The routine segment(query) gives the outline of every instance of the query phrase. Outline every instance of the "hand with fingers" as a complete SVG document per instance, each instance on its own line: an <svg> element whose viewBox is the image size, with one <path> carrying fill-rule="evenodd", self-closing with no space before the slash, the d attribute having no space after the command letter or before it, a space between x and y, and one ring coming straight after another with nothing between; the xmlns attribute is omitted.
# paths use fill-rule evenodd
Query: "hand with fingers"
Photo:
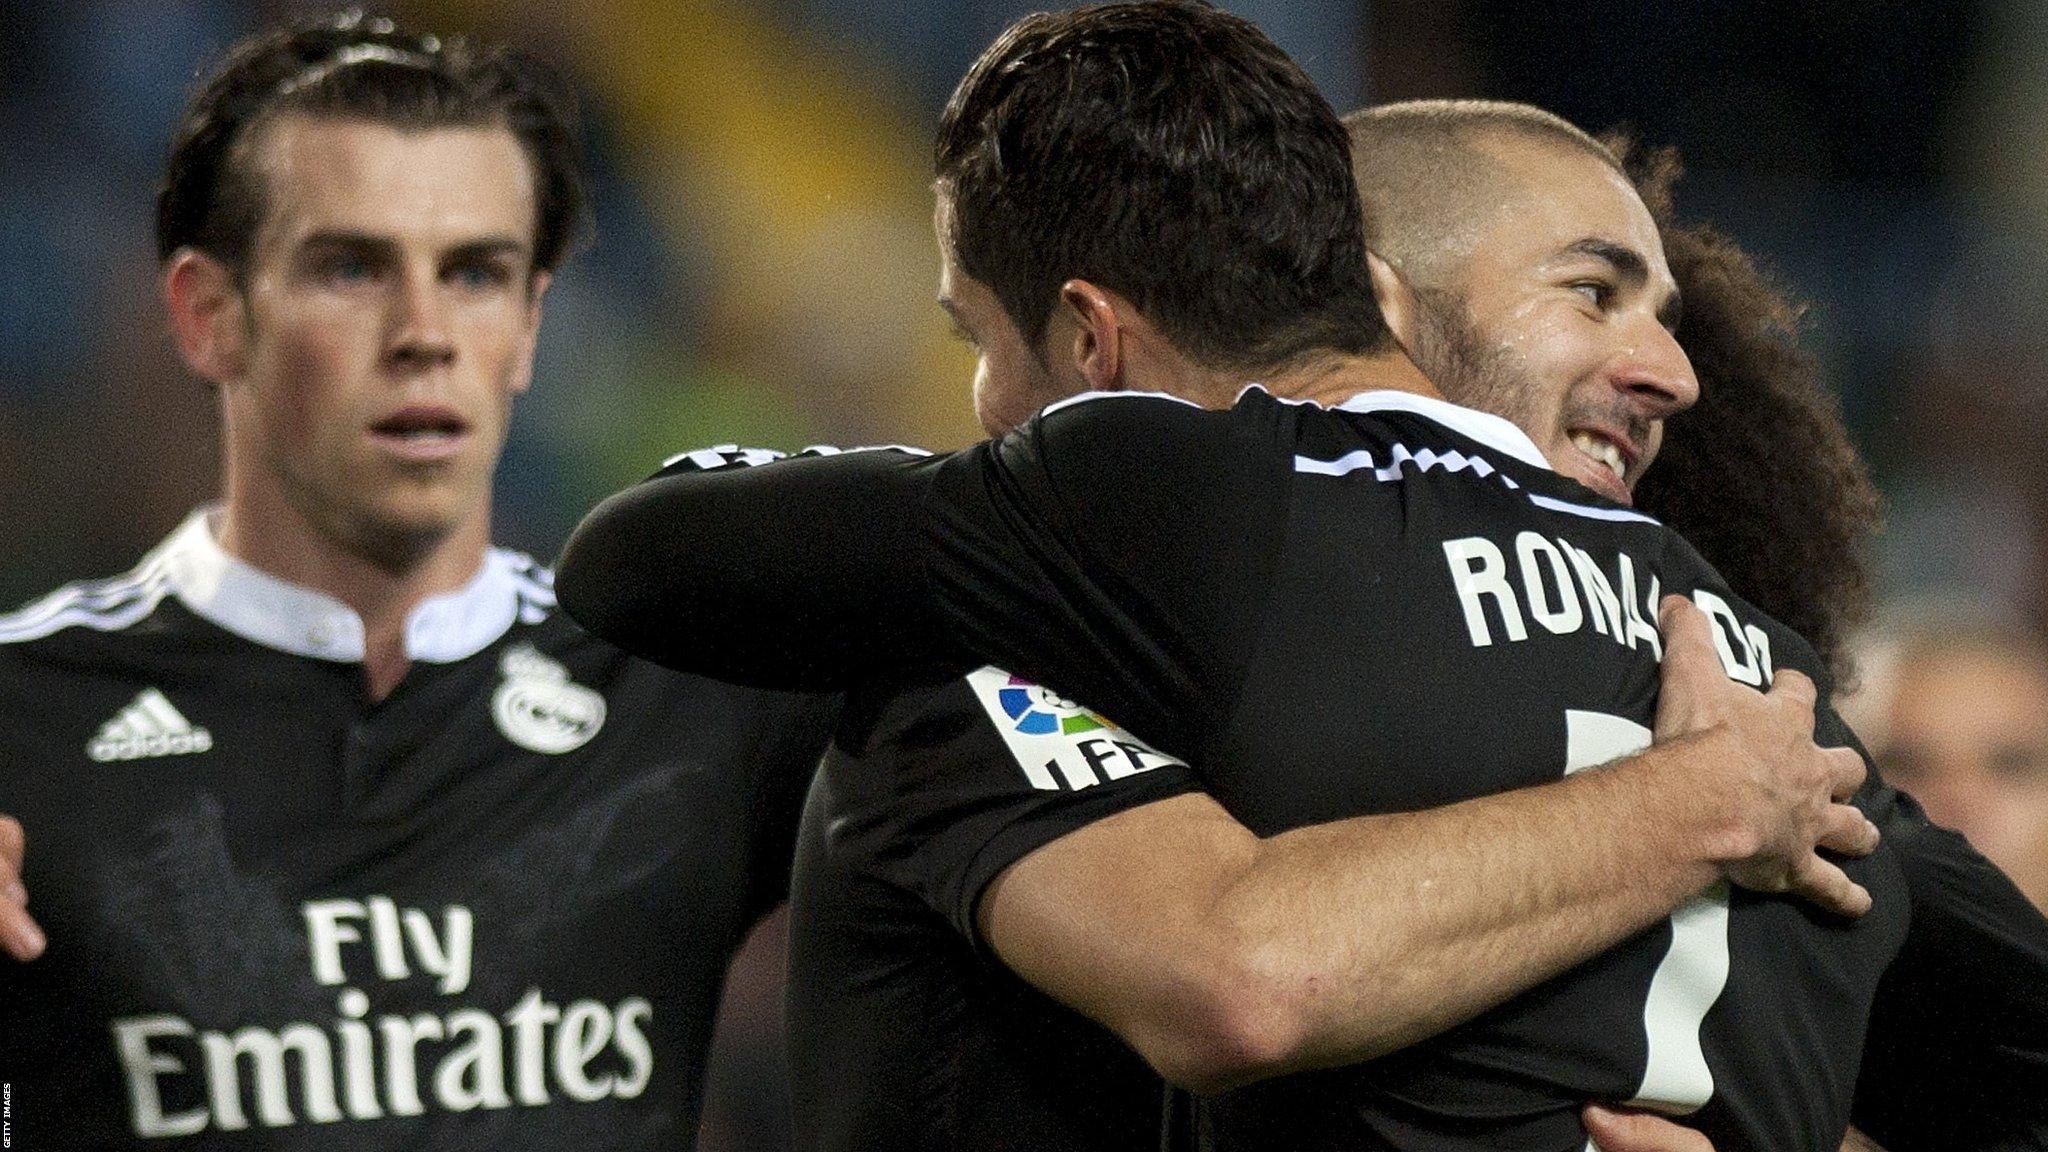
<svg viewBox="0 0 2048 1152"><path fill-rule="evenodd" d="M25 857L25 834L19 822L11 817L0 816L0 947L17 960L27 962L42 954L46 942L42 931L27 911L28 894L22 880L22 870Z"/></svg>
<svg viewBox="0 0 2048 1152"><path fill-rule="evenodd" d="M1714 1152L1714 1145L1701 1133L1658 1116L1594 1104L1582 1109L1582 1118L1588 1133L1599 1152ZM1839 1152L1884 1152L1881 1148L1856 1129L1850 1129Z"/></svg>
<svg viewBox="0 0 2048 1152"><path fill-rule="evenodd" d="M1655 733L1657 741L1707 741L1716 753L1689 795L1696 808L1688 825L1705 833L1705 850L1734 884L1756 891L1788 893L1844 915L1857 916L1868 910L1871 896L1820 851L1863 857L1876 849L1879 830L1848 802L1867 776L1863 759L1851 748L1820 749L1813 741L1816 687L1798 670L1780 669L1767 693L1730 680L1719 657L1707 617L1685 597L1670 596L1660 606L1660 628L1665 646Z"/></svg>
<svg viewBox="0 0 2048 1152"><path fill-rule="evenodd" d="M1582 1109L1582 1119L1595 1147L1601 1152L1715 1152L1713 1144L1701 1133L1650 1113L1628 1111L1597 1104Z"/></svg>

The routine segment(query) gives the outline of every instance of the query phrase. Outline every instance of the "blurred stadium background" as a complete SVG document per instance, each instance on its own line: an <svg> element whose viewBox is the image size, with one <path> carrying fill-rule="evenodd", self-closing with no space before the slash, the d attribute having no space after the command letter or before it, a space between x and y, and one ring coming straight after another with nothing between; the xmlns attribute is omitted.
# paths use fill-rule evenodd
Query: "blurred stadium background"
<svg viewBox="0 0 2048 1152"><path fill-rule="evenodd" d="M1224 5L1255 19L1306 65L1338 108L1413 96L1478 95L1531 100L1594 130L1623 123L1686 154L1681 214L1720 223L1813 303L1808 332L1891 504L1879 560L1886 596L1963 598L2024 634L2048 617L2048 72L2048 7L2018 2L1907 3L1900 0L1576 0L1491 5L1470 0L1238 0ZM423 28L511 39L552 58L578 81L597 196L597 237L551 292L536 388L524 402L500 478L500 538L548 556L583 509L678 449L735 440L789 448L820 440L958 445L978 435L967 410L968 353L951 342L936 308L927 183L929 133L951 84L1005 22L1039 5L992 0L425 0L371 7ZM217 462L212 397L176 365L156 295L150 233L153 189L176 112L202 62L259 22L335 7L228 0L0 0L0 518L11 538L0 564L0 607L10 607L67 578L120 572L215 487ZM736 980L704 1141L705 1152L770 1152L787 1139L775 1078L774 928Z"/></svg>

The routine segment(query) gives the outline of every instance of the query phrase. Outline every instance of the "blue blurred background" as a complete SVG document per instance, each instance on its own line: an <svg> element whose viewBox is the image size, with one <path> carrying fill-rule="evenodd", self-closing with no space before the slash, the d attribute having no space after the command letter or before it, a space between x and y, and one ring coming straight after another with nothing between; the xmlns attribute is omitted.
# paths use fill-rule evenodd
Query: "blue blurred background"
<svg viewBox="0 0 2048 1152"><path fill-rule="evenodd" d="M2048 454L2048 73L2048 5L1877 0L1579 0L1495 5L1457 0L1249 0L1224 5L1255 19L1307 66L1340 111L1371 101L1450 94L1531 100L1594 130L1624 123L1686 154L1681 214L1720 223L1813 303L1808 333L1892 504L1880 558L1886 594L1961 594L2030 629L2048 620ZM416 27L519 41L578 77L597 196L597 237L550 294L536 388L524 402L500 478L500 537L546 556L586 507L678 449L733 439L789 448L820 440L958 445L977 435L966 403L970 362L932 305L937 264L929 234L928 137L948 90L976 53L1027 5L986 0L509 0L425 0L382 8ZM119 572L216 487L212 397L177 365L157 298L150 229L153 190L176 113L204 61L260 22L322 7L215 0L7 0L0 4L0 518L10 537L0 568L0 608L73 577ZM772 1091L775 973L771 962L740 971L705 1141L707 1151L778 1148L782 1103Z"/></svg>
<svg viewBox="0 0 2048 1152"><path fill-rule="evenodd" d="M1893 502L1883 566L1889 589L1963 585L2037 620L2048 616L2041 578L2048 463L2039 447L2048 341L2048 77L2048 10L2039 5L1758 0L1618 4L1596 0L1490 5L1448 0L1250 0L1236 4L1304 62L1338 107L1429 94L1531 99L1593 129L1631 123L1648 141L1680 145L1690 165L1680 208L1732 230L1813 303L1809 333ZM818 439L956 444L975 435L965 405L966 360L934 310L926 157L931 126L949 88L982 45L1028 5L987 0L693 0L552 0L548 3L439 1L391 5L390 13L424 27L516 39L579 77L598 202L598 235L551 295L537 388L524 406L502 476L501 536L545 555L584 507L679 447L739 438L790 447ZM149 240L151 195L175 113L203 61L258 22L319 7L215 0L7 0L0 46L0 512L15 545L0 568L0 605L20 602L65 577L118 571L215 485L213 402L175 363L157 300Z"/></svg>

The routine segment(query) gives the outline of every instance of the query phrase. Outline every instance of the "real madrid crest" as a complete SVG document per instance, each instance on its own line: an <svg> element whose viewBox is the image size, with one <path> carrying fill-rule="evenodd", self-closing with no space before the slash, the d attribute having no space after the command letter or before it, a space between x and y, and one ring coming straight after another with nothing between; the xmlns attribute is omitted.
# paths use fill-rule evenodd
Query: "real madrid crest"
<svg viewBox="0 0 2048 1152"><path fill-rule="evenodd" d="M507 739L524 748L546 754L563 754L583 746L600 731L606 716L606 702L598 692L571 681L566 667L535 650L530 644L520 644L506 651L499 662L504 680L493 695L492 714L499 729Z"/></svg>

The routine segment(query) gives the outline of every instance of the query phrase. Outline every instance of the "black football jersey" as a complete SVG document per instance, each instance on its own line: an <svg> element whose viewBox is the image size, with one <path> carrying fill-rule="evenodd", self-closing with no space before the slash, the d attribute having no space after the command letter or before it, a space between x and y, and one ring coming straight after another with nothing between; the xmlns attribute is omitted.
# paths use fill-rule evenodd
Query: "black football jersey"
<svg viewBox="0 0 2048 1152"><path fill-rule="evenodd" d="M740 688L655 667L583 632L555 610L550 574L523 557L495 549L467 588L422 602L407 622L408 675L383 701L365 699L360 619L336 601L242 565L218 548L202 513L122 579L71 586L0 621L0 811L20 818L28 836L25 881L49 947L33 964L0 963L0 1079L8 1082L14 1148L679 1149L693 1145L703 1061L729 957L757 918L782 899L800 800L833 720L830 700Z"/></svg>
<svg viewBox="0 0 2048 1152"><path fill-rule="evenodd" d="M1200 787L1192 772L1102 716L993 668L893 697L858 744L829 752L805 811L791 896L789 1033L799 1146L811 1152L948 1152L960 1148L992 1152L1117 1152L1158 1147L1164 1097L1161 1079L1113 1033L1045 996L975 944L975 907L983 888L1019 856L1105 815Z"/></svg>
<svg viewBox="0 0 2048 1152"><path fill-rule="evenodd" d="M1260 835L1354 815L1429 807L1545 781L1631 753L1649 744L1661 654L1655 606L1666 591L1690 596L1709 616L1727 674L1760 689L1787 666L1826 681L1810 646L1736 597L1686 543L1651 518L1604 500L1549 470L1528 437L1501 419L1406 394L1369 393L1335 409L1287 403L1252 389L1225 413L1166 397L1117 394L1056 404L1014 436L943 458L848 453L706 472L703 457L617 499L569 552L564 599L599 630L681 666L766 683L867 686L841 741L854 752L916 722L892 719L891 682L990 661L1092 706L1198 771L1205 787ZM1928 826L1913 804L1874 779L1857 801L1886 833L1878 854L1846 865L1877 906L1851 923L1789 901L1716 886L1657 927L1443 1035L1368 1064L1283 1079L1169 1109L1173 1139L1214 1148L1584 1150L1577 1109L1586 1100L1627 1101L1687 1116L1724 1150L1834 1149L1851 1117L1894 1150L2048 1147L2048 924L1958 839ZM1156 772L1075 791L1100 816L1116 794L1147 803ZM956 878L919 880L926 890L986 881L996 870L955 856ZM1047 801L1014 758L1002 763L1022 804ZM1854 738L1824 707L1818 738L1839 745ZM619 541L686 543L626 555ZM1958 1117L1954 1092L1985 1106ZM1018 836L988 843L1021 856Z"/></svg>

